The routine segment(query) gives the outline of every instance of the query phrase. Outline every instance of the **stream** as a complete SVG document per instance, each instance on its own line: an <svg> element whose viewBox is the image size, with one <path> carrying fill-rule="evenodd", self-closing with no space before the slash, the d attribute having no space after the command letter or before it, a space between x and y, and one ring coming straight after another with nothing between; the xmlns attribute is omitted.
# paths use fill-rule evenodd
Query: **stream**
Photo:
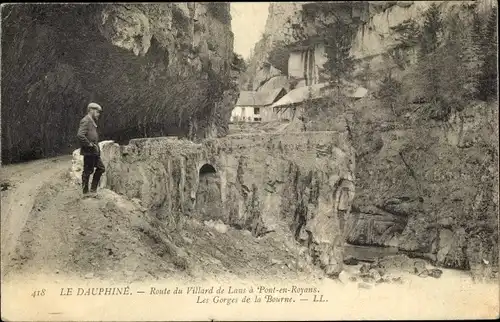
<svg viewBox="0 0 500 322"><path fill-rule="evenodd" d="M385 256L396 255L401 253L397 247L387 247L365 246L361 246L349 244L344 244L344 251L345 257L350 256L356 259L361 261L372 262L376 260L377 258Z"/></svg>

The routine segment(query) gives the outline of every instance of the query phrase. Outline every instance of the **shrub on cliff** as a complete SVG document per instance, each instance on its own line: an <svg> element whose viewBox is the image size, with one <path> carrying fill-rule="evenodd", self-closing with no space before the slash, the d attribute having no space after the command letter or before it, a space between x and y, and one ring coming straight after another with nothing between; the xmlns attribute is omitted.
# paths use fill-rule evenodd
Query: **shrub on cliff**
<svg viewBox="0 0 500 322"><path fill-rule="evenodd" d="M390 108L395 116L399 116L399 109L397 105L401 102L402 94L402 83L393 78L390 72L382 81L378 91L378 95L384 104Z"/></svg>
<svg viewBox="0 0 500 322"><path fill-rule="evenodd" d="M248 68L247 63L244 58L240 55L236 53L233 53L233 55L231 65L237 70L241 72L245 72L247 69Z"/></svg>

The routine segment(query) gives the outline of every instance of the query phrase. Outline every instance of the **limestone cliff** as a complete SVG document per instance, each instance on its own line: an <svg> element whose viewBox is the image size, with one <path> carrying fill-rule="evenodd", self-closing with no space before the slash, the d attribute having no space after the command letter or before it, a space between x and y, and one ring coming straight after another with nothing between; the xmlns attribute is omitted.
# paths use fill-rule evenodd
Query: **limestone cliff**
<svg viewBox="0 0 500 322"><path fill-rule="evenodd" d="M401 37L400 28L404 23L413 20L418 23L422 22L423 13L432 3L436 3L441 11L445 13L456 8L463 10L471 10L475 8L480 11L492 6L493 0L481 0L479 1L360 1L281 3L271 3L269 7L268 19L265 28L264 35L256 45L249 64L250 82L247 87L257 90L263 86L267 89L274 86L265 82L287 75L287 53L283 53L283 62L277 66L269 58L269 54L275 47L277 43L282 41L285 45L294 45L305 43L315 38L326 23L331 22L339 17L353 26L356 31L351 43L351 54L357 61L357 70L356 75L360 80L365 72L376 73L388 66L383 56L393 49L398 43ZM415 48L407 48L410 59Z"/></svg>
<svg viewBox="0 0 500 322"><path fill-rule="evenodd" d="M40 5L27 4L3 6L2 12L2 161L9 162L56 154L74 149L74 139L79 120L85 113L87 103L94 100L103 106L104 112L100 122L102 139L124 140L135 137L173 134L206 137L221 135L225 133L234 98L231 94L234 90L230 75L233 46L229 8L227 3L167 3L163 4L92 4L88 5L68 4Z"/></svg>

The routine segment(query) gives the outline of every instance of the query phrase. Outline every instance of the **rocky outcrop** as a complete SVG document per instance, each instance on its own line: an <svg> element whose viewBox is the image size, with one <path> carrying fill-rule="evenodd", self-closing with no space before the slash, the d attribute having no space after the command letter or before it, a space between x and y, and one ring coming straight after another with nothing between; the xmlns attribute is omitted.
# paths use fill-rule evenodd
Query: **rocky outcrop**
<svg viewBox="0 0 500 322"><path fill-rule="evenodd" d="M242 135L209 140L201 144L173 138L141 139L131 140L129 145L108 144L103 146L103 154L107 161L106 186L113 190L130 198L136 198L162 221L175 222L184 216L192 216L198 219L220 221L236 228L250 230L254 236L261 236L275 231L286 232L309 249L312 260L329 274L336 275L342 270L344 232L354 194L354 155L345 132L309 132L301 133Z"/></svg>
<svg viewBox="0 0 500 322"><path fill-rule="evenodd" d="M359 59L366 59L386 53L398 43L400 35L397 29L402 24L410 20L414 20L418 23L422 22L424 12L429 8L432 3L436 4L441 12L445 13L460 5L461 8L474 7L474 1L391 1L371 2L369 1L367 18L358 29L352 45L351 52L353 56Z"/></svg>
<svg viewBox="0 0 500 322"><path fill-rule="evenodd" d="M68 152L75 148L75 135L79 120L85 113L86 105L92 100L105 107L100 123L102 139L125 140L136 137L174 134L199 138L223 135L227 132L227 122L238 91L230 78L230 67L233 54L233 36L230 22L229 3L167 3L163 4L106 4L8 5L2 8L2 160L8 162Z"/></svg>
<svg viewBox="0 0 500 322"><path fill-rule="evenodd" d="M357 245L396 247L403 252L428 259L437 265L450 268L471 269L486 262L498 263L497 244L498 198L497 193L498 171L497 164L498 160L497 139L493 139L498 128L496 112L492 105L478 103L472 107L454 115L445 125L414 119L404 123L385 125L361 122L355 125L353 144L357 151L356 196L346 234L347 242ZM374 136L370 141L366 136Z"/></svg>
<svg viewBox="0 0 500 322"><path fill-rule="evenodd" d="M417 24L422 22L424 12L433 3L437 4L440 10L445 13L458 7L467 10L471 10L475 8L479 11L491 6L493 2L489 0L479 1L385 1L333 2L275 3L270 4L268 17L263 38L255 45L254 54L250 62L249 73L253 75L251 85L255 91L273 77L287 74L282 66L273 66L269 58L269 54L277 44L284 45L291 45L306 44L318 36L326 24L334 21L338 17L351 25L355 30L351 45L351 54L357 61L357 67L356 76L359 81L364 78L366 73L378 73L388 68L389 64L385 55L393 50L401 41L403 25L413 19ZM415 47L405 48L405 54L410 62L415 56ZM282 58L287 60L287 53ZM281 65L286 66L286 61Z"/></svg>

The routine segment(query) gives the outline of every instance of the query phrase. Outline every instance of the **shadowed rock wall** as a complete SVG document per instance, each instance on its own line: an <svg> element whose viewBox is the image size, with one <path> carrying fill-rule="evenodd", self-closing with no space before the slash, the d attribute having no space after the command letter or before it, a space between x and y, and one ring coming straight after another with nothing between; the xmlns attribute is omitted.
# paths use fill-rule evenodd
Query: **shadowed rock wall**
<svg viewBox="0 0 500 322"><path fill-rule="evenodd" d="M185 215L207 220L219 220L236 228L249 230L256 236L279 230L288 232L309 249L312 259L330 274L339 273L342 267L342 249L345 223L349 216L351 203L354 196L354 153L345 133L331 132L297 133L230 136L224 138L208 140L201 144L169 138L131 140L129 145L108 144L103 147L103 155L107 165L106 180L109 188L130 198L140 198L145 207L155 212L160 219L167 221ZM213 168L216 172L203 170Z"/></svg>
<svg viewBox="0 0 500 322"><path fill-rule="evenodd" d="M53 4L49 5L19 4L2 6L2 160L7 163L70 152L77 147L75 137L80 118L85 115L87 105L91 100L103 105L104 112L99 123L103 139L122 141L136 137L168 135L211 137L225 134L236 91L230 79L230 64L233 52L233 37L228 3L165 3L161 4Z"/></svg>

